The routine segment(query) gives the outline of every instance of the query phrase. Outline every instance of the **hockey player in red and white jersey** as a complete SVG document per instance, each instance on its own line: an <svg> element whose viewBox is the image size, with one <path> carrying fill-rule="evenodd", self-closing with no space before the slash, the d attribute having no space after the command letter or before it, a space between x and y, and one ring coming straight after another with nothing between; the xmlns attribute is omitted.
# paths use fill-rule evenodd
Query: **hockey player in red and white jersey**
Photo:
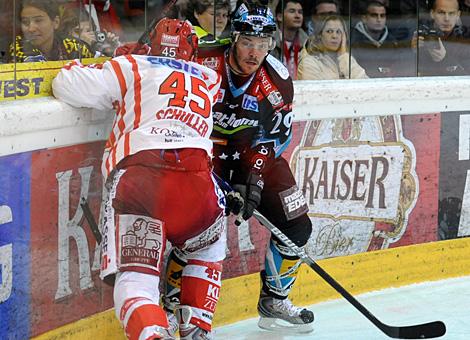
<svg viewBox="0 0 470 340"><path fill-rule="evenodd" d="M223 218L224 197L212 176L212 143L209 137L212 131L212 107L220 85L220 77L213 70L192 62L197 46L197 39L190 22L173 19L162 19L150 34L150 49L148 55L127 55L115 58L100 65L86 66L74 61L63 68L53 82L53 93L59 99L77 107L90 107L104 110L114 108L116 114L103 157L102 169L109 191L104 213L101 264L101 277L106 280L115 276L114 295L115 312L130 340L174 338L165 312L159 305L159 286L163 256L167 239L187 263L182 273L180 302L176 311L179 323L179 331L182 339L211 339L211 323L220 292L222 267L221 262L225 258L226 234Z"/></svg>

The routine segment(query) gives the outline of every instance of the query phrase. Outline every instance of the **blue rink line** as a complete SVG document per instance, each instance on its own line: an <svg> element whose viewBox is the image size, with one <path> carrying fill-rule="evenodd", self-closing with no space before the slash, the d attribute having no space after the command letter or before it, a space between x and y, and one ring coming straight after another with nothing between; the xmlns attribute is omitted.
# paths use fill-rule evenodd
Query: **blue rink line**
<svg viewBox="0 0 470 340"><path fill-rule="evenodd" d="M397 288L393 288L362 294L355 297L362 304L383 323L393 326L404 326L442 320L446 325L447 330L446 335L437 339L460 340L470 340L470 276L438 281L421 283ZM292 335L262 330L257 326L258 318L249 319L215 329L215 339L265 340L297 340L301 339L324 340L375 340L390 339L350 304L344 298L316 304L309 307L315 314L314 331L308 334Z"/></svg>

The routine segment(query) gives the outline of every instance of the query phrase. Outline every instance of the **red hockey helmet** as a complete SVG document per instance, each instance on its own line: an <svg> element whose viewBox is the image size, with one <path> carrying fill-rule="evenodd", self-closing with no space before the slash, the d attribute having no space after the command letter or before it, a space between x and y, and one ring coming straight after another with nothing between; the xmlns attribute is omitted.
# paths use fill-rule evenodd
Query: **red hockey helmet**
<svg viewBox="0 0 470 340"><path fill-rule="evenodd" d="M158 22L154 29L150 34L151 55L169 57L186 60L187 61L193 60L196 54L198 45L198 38L191 23L188 21L182 21L178 19L174 19L164 18Z"/></svg>

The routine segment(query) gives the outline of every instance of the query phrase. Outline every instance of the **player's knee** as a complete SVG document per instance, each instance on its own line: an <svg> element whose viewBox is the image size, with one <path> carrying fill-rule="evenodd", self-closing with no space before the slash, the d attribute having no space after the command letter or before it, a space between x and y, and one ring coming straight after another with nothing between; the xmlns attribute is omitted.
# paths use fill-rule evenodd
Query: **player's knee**
<svg viewBox="0 0 470 340"><path fill-rule="evenodd" d="M181 287L181 305L186 305L191 307L193 313L189 322L205 330L210 331L212 326L212 321L215 310L220 294L222 267L221 262L208 262L196 260L189 260L183 271Z"/></svg>
<svg viewBox="0 0 470 340"><path fill-rule="evenodd" d="M154 335L160 336L163 332L163 328L168 328L168 323L166 314L158 304L159 298L158 286L160 277L153 275L129 271L118 273L114 288L114 296L115 312L117 317L120 321L129 339L149 338Z"/></svg>
<svg viewBox="0 0 470 340"><path fill-rule="evenodd" d="M282 230L284 234L298 246L301 247L307 243L312 231L312 224L310 219L307 214L302 214L302 215L288 222Z"/></svg>

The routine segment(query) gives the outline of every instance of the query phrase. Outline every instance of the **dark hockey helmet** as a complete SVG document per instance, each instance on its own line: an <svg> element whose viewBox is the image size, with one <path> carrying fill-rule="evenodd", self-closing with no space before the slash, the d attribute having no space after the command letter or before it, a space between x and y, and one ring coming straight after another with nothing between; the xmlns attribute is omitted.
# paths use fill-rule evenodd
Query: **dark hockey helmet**
<svg viewBox="0 0 470 340"><path fill-rule="evenodd" d="M150 39L151 55L168 57L190 61L194 59L196 55L198 46L198 38L192 25L188 20L184 21L177 19L164 18L158 22L154 29L150 34Z"/></svg>
<svg viewBox="0 0 470 340"><path fill-rule="evenodd" d="M233 16L231 22L231 32L234 37L241 34L263 37L273 37L277 27L272 13L268 6L244 2L238 7Z"/></svg>

